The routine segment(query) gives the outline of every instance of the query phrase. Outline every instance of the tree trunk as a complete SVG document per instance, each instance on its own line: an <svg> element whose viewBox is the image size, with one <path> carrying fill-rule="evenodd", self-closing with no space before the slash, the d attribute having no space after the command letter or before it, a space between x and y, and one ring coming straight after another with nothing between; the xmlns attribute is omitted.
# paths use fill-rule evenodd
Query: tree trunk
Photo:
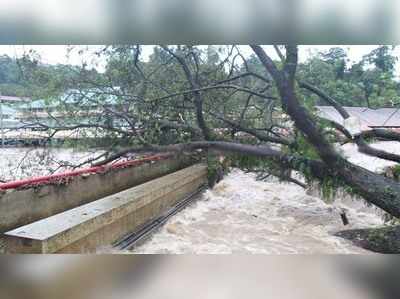
<svg viewBox="0 0 400 299"><path fill-rule="evenodd" d="M332 176L338 176L357 193L361 195L367 201L379 207L395 217L400 218L400 184L394 180L372 172L351 163L337 153L331 145L325 138L315 122L305 108L300 104L295 91L295 75L297 63L297 47L287 46L287 58L283 70L278 69L260 46L252 46L253 50L275 81L282 101L282 106L284 110L291 118L295 122L295 126L303 133L308 141L317 151L321 159L326 165Z"/></svg>
<svg viewBox="0 0 400 299"><path fill-rule="evenodd" d="M341 237L350 241L357 246L361 247L368 250L380 253L391 254L396 254L400 253L400 225L395 226L391 226L378 228L366 229L354 229L341 231L336 233L335 236Z"/></svg>

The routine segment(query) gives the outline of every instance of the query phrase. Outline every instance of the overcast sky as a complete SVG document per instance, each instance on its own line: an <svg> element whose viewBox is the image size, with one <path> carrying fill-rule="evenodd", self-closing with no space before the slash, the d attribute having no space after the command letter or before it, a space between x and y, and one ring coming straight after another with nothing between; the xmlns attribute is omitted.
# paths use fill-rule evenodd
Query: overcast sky
<svg viewBox="0 0 400 299"><path fill-rule="evenodd" d="M70 63L80 65L83 59L87 59L87 57L78 55L75 51L67 58L67 46L63 45L41 45L33 46L27 45L23 46L5 45L0 45L0 54L6 54L12 57L21 56L25 51L29 51L29 49L33 49L40 54L43 62L51 64L63 63L64 64ZM356 62L360 60L363 55L367 54L378 46L374 45L363 45L349 46L345 46L340 46L346 50L351 61ZM300 51L299 53L300 61L306 60L312 51L324 51L336 45L324 45L320 46L300 46ZM149 55L152 51L152 46L144 46L144 56ZM251 49L247 46L241 46L242 50L247 55L252 54ZM266 47L269 54L275 58L275 52L272 47ZM398 46L394 52L396 56L400 57L400 49ZM87 46L91 49L96 49L102 46ZM397 67L397 73L400 74L400 66L398 62ZM99 67L100 71L101 67Z"/></svg>

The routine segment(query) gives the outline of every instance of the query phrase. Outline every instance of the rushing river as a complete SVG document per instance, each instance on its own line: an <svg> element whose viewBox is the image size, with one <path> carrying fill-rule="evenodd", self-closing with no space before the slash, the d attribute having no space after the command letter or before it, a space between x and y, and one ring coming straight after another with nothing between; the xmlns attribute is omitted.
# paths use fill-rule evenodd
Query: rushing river
<svg viewBox="0 0 400 299"><path fill-rule="evenodd" d="M14 180L26 178L34 176L46 175L60 171L64 171L68 168L62 165L76 165L99 155L99 150L88 150L84 151L67 148L32 148L18 147L16 148L0 148L0 179L4 181Z"/></svg>
<svg viewBox="0 0 400 299"><path fill-rule="evenodd" d="M317 196L308 194L305 190L294 184L280 182L276 180L258 181L253 174L243 172L234 168L213 190L208 190L194 203L170 219L164 226L142 245L126 253L263 253L271 254L320 253L365 253L366 251L352 245L349 241L333 236L334 232L345 229L371 227L382 225L383 221L376 208L366 206L362 200L352 200L338 196L332 204L327 204ZM8 180L47 174L56 170L61 162L79 163L96 155L99 151L87 152L77 151L70 149L41 149L8 148L1 149L0 170L1 179ZM354 146L349 144L341 148L345 155L349 156L351 161L373 170L381 169L393 163L360 154ZM383 148L389 151L395 152L400 150L399 143L385 142ZM346 209L350 224L344 227L339 212L342 208ZM383 144L376 144L380 149Z"/></svg>
<svg viewBox="0 0 400 299"><path fill-rule="evenodd" d="M276 180L267 182L256 180L254 175L235 169L211 190L207 190L198 201L170 219L165 226L142 245L132 250L135 253L249 253L284 254L368 253L368 252L353 245L348 241L334 236L333 233L345 229L374 227L384 224L381 215L377 209L366 205L363 200L337 197L333 204L327 204L319 197L310 195L303 189L295 184L283 183ZM363 166L371 170L380 170L394 163L371 157L359 153L354 145L348 144L341 148L343 152L352 162ZM393 152L400 151L399 143L395 142L376 143L374 146ZM349 225L344 226L339 213L344 208L347 212Z"/></svg>
<svg viewBox="0 0 400 299"><path fill-rule="evenodd" d="M333 205L325 204L320 198L308 195L302 188L296 185L277 182L267 182L257 181L254 176L235 169L211 190L206 191L198 201L180 213L170 219L166 225L158 232L153 235L149 241L133 250L134 253L254 253L277 254L360 253L365 251L352 245L347 241L336 237L331 234L341 229L352 228L369 227L382 224L382 220L375 212L375 208L367 208L360 202L354 201L342 202L338 201ZM339 206L346 208L350 224L344 227L339 214Z"/></svg>

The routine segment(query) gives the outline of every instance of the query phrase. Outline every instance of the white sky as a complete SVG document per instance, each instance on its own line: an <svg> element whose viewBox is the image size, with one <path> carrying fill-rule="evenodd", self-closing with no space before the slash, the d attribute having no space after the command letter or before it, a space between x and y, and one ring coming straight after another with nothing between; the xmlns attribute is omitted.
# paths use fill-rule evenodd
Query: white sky
<svg viewBox="0 0 400 299"><path fill-rule="evenodd" d="M87 56L81 56L77 54L77 50L67 57L67 46L63 45L27 45L23 46L19 45L16 46L12 45L0 45L0 54L6 54L12 57L17 57L32 49L39 53L43 62L50 64L58 64L56 63L80 65L82 61L88 58ZM359 61L363 55L367 54L378 46L375 45L339 45L347 50L349 59L353 62ZM300 46L300 50L299 55L300 61L306 60L313 51L324 51L336 45L316 45L314 46ZM151 54L153 46L144 46L144 56ZM250 55L252 52L248 46L242 45L241 48L246 55ZM275 58L276 54L271 45L266 47L266 49L271 56ZM93 50L98 49L102 46L81 46ZM396 47L394 54L398 57L400 57L400 47ZM400 74L400 66L397 62L397 74ZM101 65L97 69L102 70Z"/></svg>

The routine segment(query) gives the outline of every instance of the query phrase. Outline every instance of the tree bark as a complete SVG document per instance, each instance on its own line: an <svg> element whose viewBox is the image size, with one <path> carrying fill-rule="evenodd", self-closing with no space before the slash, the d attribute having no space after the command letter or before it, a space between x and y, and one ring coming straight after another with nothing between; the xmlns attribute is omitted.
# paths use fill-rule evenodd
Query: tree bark
<svg viewBox="0 0 400 299"><path fill-rule="evenodd" d="M379 207L395 217L400 218L400 186L396 181L374 173L351 163L345 159L328 143L307 111L300 103L297 98L294 85L295 67L297 63L297 47L290 46L286 46L287 55L286 64L282 71L278 70L271 58L265 52L260 46L252 46L253 50L264 66L270 73L276 83L282 102L282 106L284 110L292 119L295 123L295 125L305 136L308 141L317 151L323 162L327 167L332 175L341 177L347 185L369 202Z"/></svg>
<svg viewBox="0 0 400 299"><path fill-rule="evenodd" d="M368 250L380 253L389 254L396 254L400 253L400 226L399 225L395 226L391 226L378 228L362 229L355 229L340 231L335 234L335 236L341 237L350 241L357 246L361 247Z"/></svg>

